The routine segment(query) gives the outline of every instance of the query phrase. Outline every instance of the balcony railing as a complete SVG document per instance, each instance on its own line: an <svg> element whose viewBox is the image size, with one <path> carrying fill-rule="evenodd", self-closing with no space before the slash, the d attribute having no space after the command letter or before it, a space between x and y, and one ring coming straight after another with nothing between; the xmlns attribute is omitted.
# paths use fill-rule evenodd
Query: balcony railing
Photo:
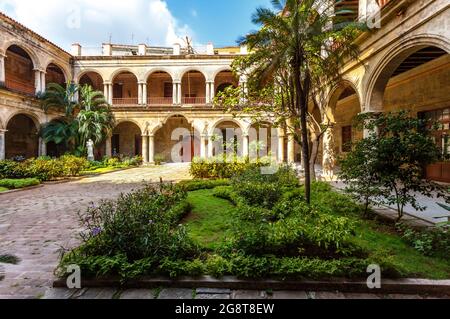
<svg viewBox="0 0 450 319"><path fill-rule="evenodd" d="M138 105L138 99L137 97L135 98L113 98L112 103L113 101L113 105Z"/></svg>
<svg viewBox="0 0 450 319"><path fill-rule="evenodd" d="M168 105L172 105L173 103L173 98L171 97L148 97L147 100L147 104L150 105L163 106Z"/></svg>
<svg viewBox="0 0 450 319"><path fill-rule="evenodd" d="M206 104L206 97L185 97L183 98L182 99L182 104L189 105L201 105Z"/></svg>
<svg viewBox="0 0 450 319"><path fill-rule="evenodd" d="M13 79L9 79L7 78L5 82L5 88L16 92L23 93L29 95L34 95L36 94L36 90L34 86L32 84L17 80Z"/></svg>

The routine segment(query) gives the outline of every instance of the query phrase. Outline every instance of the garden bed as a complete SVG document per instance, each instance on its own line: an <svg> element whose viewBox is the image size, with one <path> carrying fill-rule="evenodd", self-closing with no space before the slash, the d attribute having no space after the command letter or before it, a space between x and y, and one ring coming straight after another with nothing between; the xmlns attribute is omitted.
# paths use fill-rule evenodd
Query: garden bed
<svg viewBox="0 0 450 319"><path fill-rule="evenodd" d="M230 180L185 182L175 186L168 184L154 185L97 206L90 207L87 213L80 216L86 230L83 234L83 245L63 257L58 272L62 278L67 265L76 264L80 266L85 277L100 280L119 278L123 282L142 278L166 276L171 278L209 276L220 278L234 276L240 279L260 279L269 278L282 281L317 280L330 280L334 278L367 278L367 267L373 263L381 266L383 278L414 278L445 279L450 278L450 262L445 254L433 256L425 256L405 242L396 231L395 227L381 224L376 221L361 218L362 208L347 197L332 190L328 184L318 183L313 185L312 204L308 205L303 199L303 190L293 172L284 168L274 175L261 175L258 169L253 169Z"/></svg>

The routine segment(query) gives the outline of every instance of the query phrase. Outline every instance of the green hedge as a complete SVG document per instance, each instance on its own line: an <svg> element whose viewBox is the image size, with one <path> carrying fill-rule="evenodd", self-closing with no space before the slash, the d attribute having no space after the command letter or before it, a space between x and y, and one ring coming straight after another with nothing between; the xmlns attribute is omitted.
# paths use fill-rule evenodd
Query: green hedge
<svg viewBox="0 0 450 319"><path fill-rule="evenodd" d="M42 181L48 181L66 177L76 176L90 165L86 159L70 155L66 155L56 159L54 159L47 157L40 157L35 159L31 159L21 162L17 162L9 160L0 161L0 178L7 179L36 178Z"/></svg>
<svg viewBox="0 0 450 319"><path fill-rule="evenodd" d="M28 178L26 179L1 179L0 182L0 187L3 187L9 189L17 189L34 186L41 184L39 180L35 178Z"/></svg>
<svg viewBox="0 0 450 319"><path fill-rule="evenodd" d="M190 173L194 178L201 179L223 179L230 178L237 175L241 174L245 171L254 168L260 168L265 166L269 166L271 163L269 159L262 159L251 163L248 159L238 158L234 158L230 160L225 160L221 157L217 157L210 159L194 159L190 167Z"/></svg>

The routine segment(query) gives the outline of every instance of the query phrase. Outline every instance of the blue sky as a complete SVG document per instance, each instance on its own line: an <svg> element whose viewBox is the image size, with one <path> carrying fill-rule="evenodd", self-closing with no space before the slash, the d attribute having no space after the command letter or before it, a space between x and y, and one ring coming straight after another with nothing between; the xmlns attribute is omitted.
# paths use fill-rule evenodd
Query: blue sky
<svg viewBox="0 0 450 319"><path fill-rule="evenodd" d="M103 42L109 42L110 36L113 43L135 44L142 43L171 46L175 42L182 42L187 34L191 37L196 45L202 45L212 41L216 47L228 45L235 45L238 38L256 27L251 23L251 17L258 6L270 6L270 0L125 0L73 0L69 1L53 0L0 0L0 10L68 51L71 44L78 42L84 46L91 47L100 47Z"/></svg>
<svg viewBox="0 0 450 319"><path fill-rule="evenodd" d="M234 44L239 37L246 34L249 31L255 29L254 25L251 22L251 17L255 10L259 6L266 6L270 7L270 0L190 0L186 1L178 0L166 0L176 18L188 25L195 31L197 40L202 43L212 41L218 45L225 45Z"/></svg>

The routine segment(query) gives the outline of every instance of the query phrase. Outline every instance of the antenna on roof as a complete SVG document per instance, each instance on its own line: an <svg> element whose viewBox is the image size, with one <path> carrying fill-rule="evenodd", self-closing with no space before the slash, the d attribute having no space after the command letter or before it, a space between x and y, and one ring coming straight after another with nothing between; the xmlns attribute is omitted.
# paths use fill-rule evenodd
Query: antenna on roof
<svg viewBox="0 0 450 319"><path fill-rule="evenodd" d="M109 33L109 44L112 44L112 33Z"/></svg>
<svg viewBox="0 0 450 319"><path fill-rule="evenodd" d="M131 34L131 39L132 43L130 44L134 45L134 33Z"/></svg>

